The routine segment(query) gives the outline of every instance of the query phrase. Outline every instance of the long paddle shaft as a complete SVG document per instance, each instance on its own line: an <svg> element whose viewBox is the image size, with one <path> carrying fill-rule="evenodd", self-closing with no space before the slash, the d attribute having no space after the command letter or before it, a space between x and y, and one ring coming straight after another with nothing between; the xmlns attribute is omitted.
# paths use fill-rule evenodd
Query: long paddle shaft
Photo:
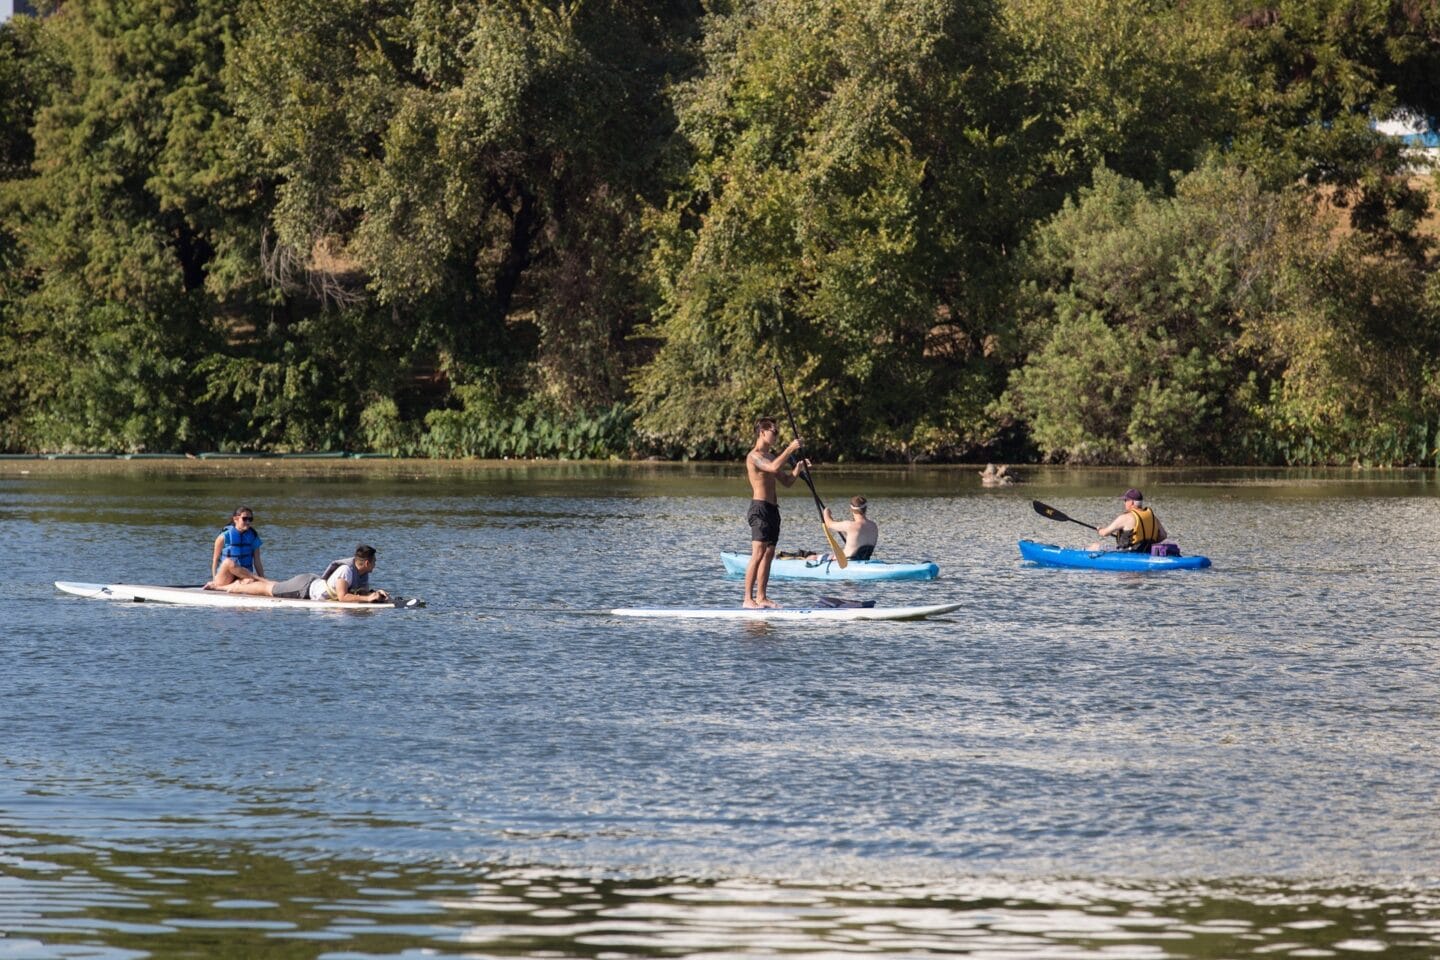
<svg viewBox="0 0 1440 960"><path fill-rule="evenodd" d="M825 521L825 508L809 475L808 470L802 469L800 475L810 489L819 513L823 531L832 555L842 570L848 565L848 559ZM778 385L792 431L792 436L798 437L798 431L783 383L780 368L776 364L775 371Z"/></svg>
<svg viewBox="0 0 1440 960"><path fill-rule="evenodd" d="M1087 523L1073 519L1055 508L1036 500L1031 503L1037 513L1049 519L1075 523L1098 532L1099 528Z"/></svg>

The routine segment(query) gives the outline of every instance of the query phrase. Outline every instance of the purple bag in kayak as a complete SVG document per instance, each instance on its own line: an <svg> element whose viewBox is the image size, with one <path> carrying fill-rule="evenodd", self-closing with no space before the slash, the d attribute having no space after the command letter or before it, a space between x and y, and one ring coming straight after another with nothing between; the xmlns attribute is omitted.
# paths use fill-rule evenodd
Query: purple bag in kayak
<svg viewBox="0 0 1440 960"><path fill-rule="evenodd" d="M1151 545L1150 552L1152 556L1181 556L1179 545L1169 541Z"/></svg>

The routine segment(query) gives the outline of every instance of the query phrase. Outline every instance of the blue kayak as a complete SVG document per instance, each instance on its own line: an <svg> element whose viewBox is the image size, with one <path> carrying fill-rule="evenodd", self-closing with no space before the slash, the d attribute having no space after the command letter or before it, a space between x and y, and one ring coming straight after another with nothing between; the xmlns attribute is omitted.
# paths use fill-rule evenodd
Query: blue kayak
<svg viewBox="0 0 1440 960"><path fill-rule="evenodd" d="M1020 540L1019 547L1022 559L1041 565L1106 570L1139 571L1158 571L1182 569L1200 569L1212 566L1210 558L1202 556L1153 556L1148 553L1138 553L1115 550L1103 551L1064 548L1054 545L1037 543L1029 540Z"/></svg>
<svg viewBox="0 0 1440 960"><path fill-rule="evenodd" d="M932 562L894 563L876 560L861 561L850 560L843 569L833 560L808 560L797 558L776 558L772 563L770 577L784 579L857 580L927 580L937 578L939 571L938 565ZM728 576L743 576L750 560L750 554L722 552L721 556Z"/></svg>

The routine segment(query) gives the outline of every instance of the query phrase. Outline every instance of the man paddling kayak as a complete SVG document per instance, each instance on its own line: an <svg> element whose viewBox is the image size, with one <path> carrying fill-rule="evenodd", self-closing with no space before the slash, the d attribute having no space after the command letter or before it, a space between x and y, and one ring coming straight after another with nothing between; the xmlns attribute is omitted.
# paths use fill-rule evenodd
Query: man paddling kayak
<svg viewBox="0 0 1440 960"><path fill-rule="evenodd" d="M772 448L779 436L774 419L763 417L756 422L756 440L746 459L746 467L752 493L747 519L751 529L752 552L744 580L745 593L743 608L774 608L780 606L767 597L769 574L779 536L781 523L777 493L777 480L788 488L809 465L809 460L799 459L789 473L785 472L786 461L803 445L797 436L776 456Z"/></svg>
<svg viewBox="0 0 1440 960"><path fill-rule="evenodd" d="M374 547L362 543L357 547L353 556L333 561L322 575L301 574L284 581L256 580L234 582L222 588L225 592L248 595L295 599L328 600L340 602L382 602L390 600L385 590L372 590L369 586L369 575L376 566L376 552Z"/></svg>
<svg viewBox="0 0 1440 960"><path fill-rule="evenodd" d="M1153 545L1167 539L1168 533L1152 510L1143 506L1143 493L1135 488L1129 488L1122 495L1125 511L1107 526L1098 529L1098 534L1103 538L1112 536L1116 537L1116 550L1132 552L1148 552ZM1098 542L1091 545L1091 550L1105 549L1107 545Z"/></svg>
<svg viewBox="0 0 1440 960"><path fill-rule="evenodd" d="M878 541L878 525L867 516L868 503L864 495L855 495L850 502L851 519L837 522L827 505L823 510L825 526L843 538L845 556L849 559L861 561L869 560ZM828 553L816 554L807 554L807 559L832 559Z"/></svg>

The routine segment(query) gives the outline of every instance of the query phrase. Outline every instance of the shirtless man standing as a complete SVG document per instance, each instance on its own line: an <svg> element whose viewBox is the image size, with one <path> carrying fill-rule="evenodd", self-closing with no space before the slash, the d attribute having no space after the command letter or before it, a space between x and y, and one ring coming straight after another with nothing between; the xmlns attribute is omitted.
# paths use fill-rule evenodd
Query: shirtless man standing
<svg viewBox="0 0 1440 960"><path fill-rule="evenodd" d="M776 480L789 487L808 466L809 460L799 460L789 472L785 472L786 460L802 446L798 436L777 455L773 453L773 445L779 436L775 422L769 418L761 418L756 425L756 441L746 460L747 474L752 490L752 498L747 516L752 536L752 553L745 575L744 608L776 607L780 606L767 597L768 580L780 529Z"/></svg>

